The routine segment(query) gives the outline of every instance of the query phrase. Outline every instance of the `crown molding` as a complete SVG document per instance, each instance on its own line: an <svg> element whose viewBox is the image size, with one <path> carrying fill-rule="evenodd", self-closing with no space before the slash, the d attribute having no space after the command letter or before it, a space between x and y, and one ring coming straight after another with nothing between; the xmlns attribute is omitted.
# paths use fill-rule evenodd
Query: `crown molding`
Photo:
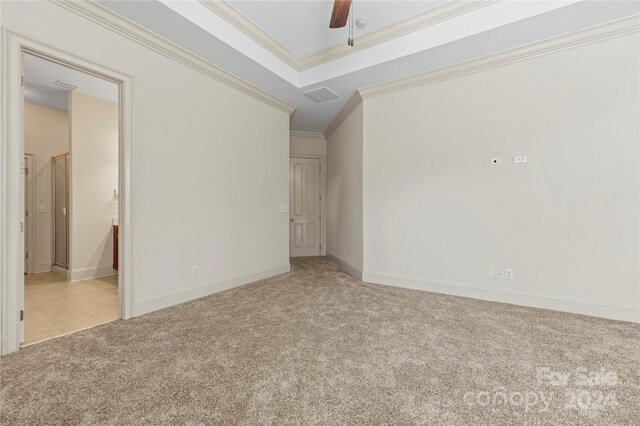
<svg viewBox="0 0 640 426"><path fill-rule="evenodd" d="M310 139L317 139L323 141L325 141L325 137L324 137L323 133L312 132L298 131L290 131L290 136L295 136L302 137Z"/></svg>
<svg viewBox="0 0 640 426"><path fill-rule="evenodd" d="M331 136L337 129L348 117L358 106L362 103L363 99L359 90L356 90L355 92L349 100L338 114L324 131L323 133L326 140L328 140Z"/></svg>
<svg viewBox="0 0 640 426"><path fill-rule="evenodd" d="M445 21L480 8L485 7L501 0L450 0L436 7L373 31L357 38L354 46L342 44L327 49L303 58L299 57L236 8L227 0L197 0L203 5L276 56L297 71L302 71L316 66L348 55Z"/></svg>
<svg viewBox="0 0 640 426"><path fill-rule="evenodd" d="M474 59L443 67L438 69L359 89L363 100L391 93L405 90L486 70L507 65L525 60L606 40L638 32L640 31L640 15L632 16L543 40L535 42Z"/></svg>
<svg viewBox="0 0 640 426"><path fill-rule="evenodd" d="M94 1L50 0L54 4L68 10L147 48L220 82L230 87L291 115L296 108L265 91L241 79L158 35L127 19L105 8Z"/></svg>
<svg viewBox="0 0 640 426"><path fill-rule="evenodd" d="M222 18L280 59L293 68L299 71L301 62L300 58L255 23L236 8L227 0L197 0L203 5Z"/></svg>
<svg viewBox="0 0 640 426"><path fill-rule="evenodd" d="M450 0L445 3L423 12L355 38L355 46L349 46L345 43L322 51L307 57L300 59L300 70L308 69L360 51L428 27L490 5L501 0L477 0L473 1L455 0Z"/></svg>

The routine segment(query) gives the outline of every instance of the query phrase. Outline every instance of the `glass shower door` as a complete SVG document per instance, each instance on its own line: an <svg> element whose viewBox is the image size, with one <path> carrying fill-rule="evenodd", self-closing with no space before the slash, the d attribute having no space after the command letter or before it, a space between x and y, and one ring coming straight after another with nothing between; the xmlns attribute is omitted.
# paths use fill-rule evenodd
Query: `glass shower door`
<svg viewBox="0 0 640 426"><path fill-rule="evenodd" d="M54 213L53 217L54 223L54 265L60 266L64 268L69 268L68 257L68 194L69 190L68 179L68 153L53 157L53 199Z"/></svg>

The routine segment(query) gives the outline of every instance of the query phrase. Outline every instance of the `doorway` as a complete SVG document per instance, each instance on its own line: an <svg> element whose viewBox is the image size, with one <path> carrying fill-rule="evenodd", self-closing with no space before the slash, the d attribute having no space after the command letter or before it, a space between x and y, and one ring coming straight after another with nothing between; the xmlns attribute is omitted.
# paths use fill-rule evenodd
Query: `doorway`
<svg viewBox="0 0 640 426"><path fill-rule="evenodd" d="M25 338L25 322L32 307L25 303L26 277L38 274L38 268L51 268L43 273L48 276L31 283L42 288L46 285L47 298L58 287L73 285L73 289L81 291L83 295L74 299L87 301L88 292L103 293L106 285L115 291L111 300L115 314L110 317L96 318L100 323L119 318L131 318L131 242L128 236L131 229L131 148L132 126L131 78L124 75L11 32L6 31L6 59L3 63L3 101L6 106L3 116L6 131L2 135L2 152L9 153L0 160L7 177L6 184L0 187L2 202L2 226L0 226L2 250L5 254L1 259L0 287L2 292L1 345L2 355L18 350ZM103 254L114 252L114 247L109 246L113 227L119 225L116 260L108 265L100 264L96 267L81 267L74 271L73 176L70 180L70 205L65 209L70 221L68 245L67 274L54 274L52 260L38 264L35 260L34 274L23 274L31 271L28 262L35 254L27 248L32 235L50 235L50 253L54 251L52 233L37 234L44 226L35 217L35 232L31 234L25 226L28 222L26 214L37 216L32 212L52 214L53 203L36 201L35 209L27 210L29 194L27 185L29 173L28 158L25 154L25 99L35 93L26 93L23 63L26 54L86 76L108 82L115 88L117 103L115 109L116 125L112 132L115 137L115 167L113 171L117 181L109 188L107 198L100 189L90 191L102 202L96 203L116 213L106 225L110 229L101 242L106 248L98 252L100 260L104 260ZM61 321L56 328L60 335L97 324L94 320L72 326ZM74 94L91 96L69 85L62 78L50 82L67 91L68 99ZM73 150L73 147L83 147L70 138L68 172L73 173L74 154L79 159L82 149ZM48 173L51 192L53 176L53 158L65 150L59 150L54 154L41 158L50 162ZM104 276L102 268L106 266L110 269L119 264L118 274ZM93 280L93 288L77 285L86 279ZM52 311L54 303L49 299L41 305ZM82 252L96 255L94 250L79 251L78 259L83 260ZM95 205L90 197L85 197L84 202ZM101 128L92 122L87 128ZM81 170L83 165L78 160L77 167ZM81 211L82 205L76 205L77 212ZM33 154L37 164L39 155ZM78 235L87 235L79 229ZM36 181L36 198L39 191ZM31 167L36 170L39 165L35 164ZM38 252L36 241L35 258ZM93 155L97 159L103 155Z"/></svg>
<svg viewBox="0 0 640 426"><path fill-rule="evenodd" d="M289 167L290 199L290 257L317 256L322 255L322 244L324 233L322 218L322 193L323 189L321 167L321 159L317 157L291 157Z"/></svg>
<svg viewBox="0 0 640 426"><path fill-rule="evenodd" d="M24 121L24 150L35 154L32 177L35 182L35 227L25 226L25 243L33 235L36 245L25 253L24 304L24 329L23 346L114 320L119 317L117 263L116 230L118 226L118 202L117 198L119 169L118 152L118 85L114 83L29 53L23 53ZM33 270L28 267L29 253L39 266ZM29 181L29 165L25 164L25 182ZM25 221L29 218L29 204L25 202Z"/></svg>

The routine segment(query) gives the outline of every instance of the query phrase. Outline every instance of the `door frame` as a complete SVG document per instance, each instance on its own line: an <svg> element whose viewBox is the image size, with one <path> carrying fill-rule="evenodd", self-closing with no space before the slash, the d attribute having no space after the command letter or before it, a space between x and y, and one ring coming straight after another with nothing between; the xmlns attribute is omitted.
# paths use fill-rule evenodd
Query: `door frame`
<svg viewBox="0 0 640 426"><path fill-rule="evenodd" d="M36 197L35 190L35 166L36 158L34 154L25 152L24 158L26 158L25 169L27 170L25 184L29 197L25 201L25 206L27 207L28 215L26 219L25 228L27 237L25 240L26 249L28 256L24 269L25 273L35 273L36 243L35 233L36 229L35 222L35 201Z"/></svg>
<svg viewBox="0 0 640 426"><path fill-rule="evenodd" d="M294 158L315 159L320 159L320 239L321 241L320 256L326 256L326 211L325 213L326 197L325 190L326 176L325 155L314 155L297 154L289 156L290 159ZM291 248L289 245L289 255L291 258ZM291 227L289 224L289 232L291 232ZM291 210L291 205L288 209Z"/></svg>
<svg viewBox="0 0 640 426"><path fill-rule="evenodd" d="M66 269L66 280L70 281L70 239L70 161L70 153L66 152L51 157L51 232L51 258L52 268L59 268L55 272L60 274L60 268ZM65 217L66 240L65 245L65 266L56 262L56 240L57 236L56 231L56 211L58 207L56 203L56 180L55 176L56 170L56 159L65 158L65 182L66 186L65 190L66 194L65 204L67 209Z"/></svg>
<svg viewBox="0 0 640 426"><path fill-rule="evenodd" d="M24 285L24 235L21 231L24 211L23 189L24 131L24 99L22 87L22 53L28 53L113 82L119 86L119 223L120 227L119 252L119 318L128 320L132 315L132 193L132 179L133 157L132 153L133 119L132 78L122 73L71 54L42 42L34 40L2 28L2 103L5 107L2 112L2 130L0 148L0 303L2 314L0 318L0 354L5 355L20 349L24 321L20 318L23 307Z"/></svg>

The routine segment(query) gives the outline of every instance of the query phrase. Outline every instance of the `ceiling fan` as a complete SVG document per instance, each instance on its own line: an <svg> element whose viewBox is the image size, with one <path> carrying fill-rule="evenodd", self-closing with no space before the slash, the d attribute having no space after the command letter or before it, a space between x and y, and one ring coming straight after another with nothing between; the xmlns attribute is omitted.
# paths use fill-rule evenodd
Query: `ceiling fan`
<svg viewBox="0 0 640 426"><path fill-rule="evenodd" d="M334 4L331 18L329 28L341 28L346 25L350 10L351 6L352 0L334 0Z"/></svg>
<svg viewBox="0 0 640 426"><path fill-rule="evenodd" d="M354 46L353 33L353 13L352 0L334 0L334 4L331 18L329 26L331 29L345 27L351 14L351 23L350 23L348 40L347 44L350 46Z"/></svg>

